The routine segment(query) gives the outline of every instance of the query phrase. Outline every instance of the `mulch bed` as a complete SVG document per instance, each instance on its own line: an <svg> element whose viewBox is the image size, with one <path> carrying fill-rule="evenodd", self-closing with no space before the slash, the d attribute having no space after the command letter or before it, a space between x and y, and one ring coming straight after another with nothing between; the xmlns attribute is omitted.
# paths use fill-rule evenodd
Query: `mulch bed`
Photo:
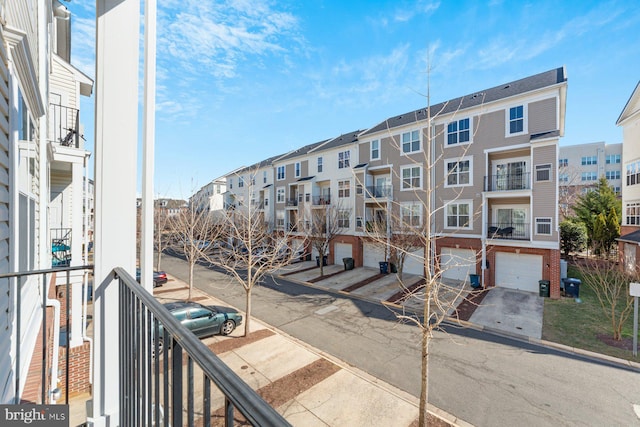
<svg viewBox="0 0 640 427"><path fill-rule="evenodd" d="M243 346L260 340L273 335L275 333L268 329L262 329L250 333L245 337L233 337L217 342L208 345L214 354L220 354L231 351Z"/></svg>
<svg viewBox="0 0 640 427"><path fill-rule="evenodd" d="M399 303L403 301L413 293L417 289L425 285L426 281L424 278L414 284L397 292L387 299L386 301L392 303Z"/></svg>
<svg viewBox="0 0 640 427"><path fill-rule="evenodd" d="M633 351L633 338L624 338L620 340L614 340L611 334L599 334L595 337L605 344L610 346L629 351Z"/></svg>
<svg viewBox="0 0 640 427"><path fill-rule="evenodd" d="M305 391L329 377L341 369L339 366L323 358L315 361L259 389L257 392L270 406L277 408L286 403ZM223 425L224 419L224 407L213 413L211 419L211 425ZM234 425L249 425L242 415L238 411L234 411Z"/></svg>
<svg viewBox="0 0 640 427"><path fill-rule="evenodd" d="M380 273L375 275L342 289L343 292L351 292L366 285L379 279L387 275L385 274L380 274Z"/></svg>
<svg viewBox="0 0 640 427"><path fill-rule="evenodd" d="M307 268L296 270L280 274L282 275L280 276L287 276L295 274L312 270L318 268L320 268L316 266L312 266Z"/></svg>
<svg viewBox="0 0 640 427"><path fill-rule="evenodd" d="M341 274L345 272L345 270L341 270L330 274L328 274L316 277L309 280L307 282L311 283L315 283L319 281L324 280L331 277ZM317 268L319 267L315 267L313 268Z"/></svg>
<svg viewBox="0 0 640 427"><path fill-rule="evenodd" d="M475 290L469 293L469 295L457 306L456 311L457 312L452 315L457 317L459 320L468 321L471 317L474 312L488 293L488 289L482 289L478 290Z"/></svg>

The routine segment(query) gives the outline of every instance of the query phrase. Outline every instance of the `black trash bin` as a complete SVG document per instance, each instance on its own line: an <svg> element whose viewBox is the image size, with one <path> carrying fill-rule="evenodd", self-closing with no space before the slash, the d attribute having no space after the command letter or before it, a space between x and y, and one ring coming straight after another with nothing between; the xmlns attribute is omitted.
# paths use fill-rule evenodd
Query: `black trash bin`
<svg viewBox="0 0 640 427"><path fill-rule="evenodd" d="M322 258L323 266L327 266L327 256L323 256ZM320 267L320 257L318 256L316 256L316 261L317 267Z"/></svg>
<svg viewBox="0 0 640 427"><path fill-rule="evenodd" d="M579 298L579 289L581 284L581 280L576 278L565 278L564 281L564 286L565 296L570 297Z"/></svg>
<svg viewBox="0 0 640 427"><path fill-rule="evenodd" d="M383 274L388 274L389 268L389 263L387 262L379 262L380 269L380 273Z"/></svg>
<svg viewBox="0 0 640 427"><path fill-rule="evenodd" d="M544 297L550 297L550 281L546 280L540 280L539 283L539 296Z"/></svg>
<svg viewBox="0 0 640 427"><path fill-rule="evenodd" d="M354 269L354 259L350 257L345 257L347 258L343 258L344 267L345 271Z"/></svg>
<svg viewBox="0 0 640 427"><path fill-rule="evenodd" d="M391 273L398 273L396 264L392 263L390 263L390 269Z"/></svg>

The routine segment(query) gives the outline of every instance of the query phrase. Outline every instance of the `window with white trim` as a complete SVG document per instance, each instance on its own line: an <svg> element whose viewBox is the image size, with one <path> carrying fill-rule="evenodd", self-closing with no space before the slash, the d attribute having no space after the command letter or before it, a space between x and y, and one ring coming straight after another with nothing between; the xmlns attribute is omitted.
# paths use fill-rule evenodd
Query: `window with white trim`
<svg viewBox="0 0 640 427"><path fill-rule="evenodd" d="M285 166L278 166L277 169L277 180L284 180L285 178Z"/></svg>
<svg viewBox="0 0 640 427"><path fill-rule="evenodd" d="M342 152L338 152L338 167L339 169L348 168L350 165L350 151L346 151Z"/></svg>
<svg viewBox="0 0 640 427"><path fill-rule="evenodd" d="M276 210L276 218L275 225L277 229L284 229L285 222L285 218L284 211L280 210Z"/></svg>
<svg viewBox="0 0 640 427"><path fill-rule="evenodd" d="M419 129L414 131L406 132L401 134L402 153L407 154L421 151L420 144L420 133Z"/></svg>
<svg viewBox="0 0 640 427"><path fill-rule="evenodd" d="M319 173L323 171L323 157L318 157L317 160L317 172Z"/></svg>
<svg viewBox="0 0 640 427"><path fill-rule="evenodd" d="M558 178L559 182L568 182L569 180L569 175L564 173L563 174L559 174Z"/></svg>
<svg viewBox="0 0 640 427"><path fill-rule="evenodd" d="M350 211L348 210L340 210L338 214L337 222L337 226L341 228L349 228L350 226Z"/></svg>
<svg viewBox="0 0 640 427"><path fill-rule="evenodd" d="M344 180L342 181L338 181L338 197L341 198L348 198L350 195L350 181L348 180Z"/></svg>
<svg viewBox="0 0 640 427"><path fill-rule="evenodd" d="M418 189L422 188L422 167L418 166L411 166L409 167L405 167L401 169L402 183L401 190L409 190Z"/></svg>
<svg viewBox="0 0 640 427"><path fill-rule="evenodd" d="M559 167L567 167L568 165L568 159L566 158L561 158L563 159L559 159L558 166Z"/></svg>
<svg viewBox="0 0 640 427"><path fill-rule="evenodd" d="M263 183L267 183L267 171L263 171Z"/></svg>
<svg viewBox="0 0 640 427"><path fill-rule="evenodd" d="M540 165L535 165L536 179L537 182L551 181L551 164L544 164Z"/></svg>
<svg viewBox="0 0 640 427"><path fill-rule="evenodd" d="M606 155L605 162L606 160L606 164L620 164L621 162L621 155L619 154L614 154L612 155Z"/></svg>
<svg viewBox="0 0 640 427"><path fill-rule="evenodd" d="M445 214L446 218L445 225L446 228L462 228L471 229L471 216L472 206L471 202L457 201L446 204Z"/></svg>
<svg viewBox="0 0 640 427"><path fill-rule="evenodd" d="M629 186L633 185L640 184L640 161L636 161L626 165L626 185Z"/></svg>
<svg viewBox="0 0 640 427"><path fill-rule="evenodd" d="M536 230L536 234L541 235L551 235L552 233L552 219L550 218L535 218Z"/></svg>
<svg viewBox="0 0 640 427"><path fill-rule="evenodd" d="M407 203L402 203L400 206L401 219L401 223L406 226L410 226L417 227L422 225L422 204L415 202L409 202Z"/></svg>
<svg viewBox="0 0 640 427"><path fill-rule="evenodd" d="M229 189L233 189L233 179L231 178L228 179Z"/></svg>
<svg viewBox="0 0 640 427"><path fill-rule="evenodd" d="M518 106L512 107L508 110L508 134L512 135L526 132L525 119L525 108L523 104Z"/></svg>
<svg viewBox="0 0 640 427"><path fill-rule="evenodd" d="M596 172L582 172L581 176L581 180L584 181L597 181L598 177Z"/></svg>
<svg viewBox="0 0 640 427"><path fill-rule="evenodd" d="M371 152L370 156L371 160L375 160L380 159L380 144L379 140L374 140L372 141L371 142Z"/></svg>
<svg viewBox="0 0 640 427"><path fill-rule="evenodd" d="M597 156L583 156L581 159L581 165L597 165Z"/></svg>
<svg viewBox="0 0 640 427"><path fill-rule="evenodd" d="M244 187L244 177L239 177L238 180L238 187L240 188Z"/></svg>
<svg viewBox="0 0 640 427"><path fill-rule="evenodd" d="M301 166L300 162L296 162L294 167L295 175L296 178L299 178L301 174Z"/></svg>
<svg viewBox="0 0 640 427"><path fill-rule="evenodd" d="M356 227L358 228L362 228L363 226L363 217L359 217L361 216L357 217L356 218Z"/></svg>
<svg viewBox="0 0 640 427"><path fill-rule="evenodd" d="M285 201L285 188L283 187L278 187L276 190L276 203L284 203Z"/></svg>
<svg viewBox="0 0 640 427"><path fill-rule="evenodd" d="M445 177L446 187L457 186L463 186L472 185L471 175L472 177L472 161L470 157L459 159L446 161Z"/></svg>
<svg viewBox="0 0 640 427"><path fill-rule="evenodd" d="M619 180L621 177L621 173L619 170L616 170L612 171L606 171L605 176L607 180Z"/></svg>
<svg viewBox="0 0 640 427"><path fill-rule="evenodd" d="M470 118L466 118L461 120L453 121L447 125L447 145L451 145L468 143L471 141L470 132Z"/></svg>
<svg viewBox="0 0 640 427"><path fill-rule="evenodd" d="M640 225L640 202L632 202L626 203L625 209L626 225Z"/></svg>

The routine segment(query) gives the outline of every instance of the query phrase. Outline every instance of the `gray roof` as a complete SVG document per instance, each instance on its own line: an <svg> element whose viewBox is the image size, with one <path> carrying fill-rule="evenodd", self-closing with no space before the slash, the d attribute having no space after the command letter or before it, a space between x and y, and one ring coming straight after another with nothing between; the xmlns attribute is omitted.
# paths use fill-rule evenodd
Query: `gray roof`
<svg viewBox="0 0 640 427"><path fill-rule="evenodd" d="M321 141L306 145L302 147L289 152L282 156L277 159L277 161L288 160L300 156L305 155L328 140L325 139Z"/></svg>
<svg viewBox="0 0 640 427"><path fill-rule="evenodd" d="M561 67L481 91L431 106L431 116L446 114L492 102L565 82L567 79L564 67ZM359 136L363 136L427 119L427 112L426 107L418 110L413 111L397 116L389 118L364 132Z"/></svg>
<svg viewBox="0 0 640 427"><path fill-rule="evenodd" d="M623 236L621 236L617 239L616 240L624 242L635 243L640 243L640 230L639 230L632 232Z"/></svg>
<svg viewBox="0 0 640 427"><path fill-rule="evenodd" d="M318 151L322 150L322 151L339 147L345 145L353 143L358 141L358 136L363 130L356 130L341 135L337 137L332 139L318 147Z"/></svg>

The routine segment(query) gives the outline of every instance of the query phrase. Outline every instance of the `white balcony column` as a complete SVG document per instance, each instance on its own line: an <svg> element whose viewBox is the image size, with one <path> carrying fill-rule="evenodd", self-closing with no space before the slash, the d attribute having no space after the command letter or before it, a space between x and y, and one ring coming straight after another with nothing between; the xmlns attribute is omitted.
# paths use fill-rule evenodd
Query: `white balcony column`
<svg viewBox="0 0 640 427"><path fill-rule="evenodd" d="M117 282L111 279L112 268L122 266L135 277L136 241L136 178L138 130L138 79L140 23L140 0L97 0L96 7L95 173L95 211L94 338L93 421L96 426L113 426L122 424L119 418L119 371L119 304Z"/></svg>
<svg viewBox="0 0 640 427"><path fill-rule="evenodd" d="M71 266L79 266L84 264L83 255L83 189L84 163L75 162L71 164L72 168L71 195L73 199L71 205ZM71 288L70 325L69 343L71 347L76 347L83 344L82 324L83 320L82 314L83 296L82 288L84 273L81 271L72 271L70 275Z"/></svg>

